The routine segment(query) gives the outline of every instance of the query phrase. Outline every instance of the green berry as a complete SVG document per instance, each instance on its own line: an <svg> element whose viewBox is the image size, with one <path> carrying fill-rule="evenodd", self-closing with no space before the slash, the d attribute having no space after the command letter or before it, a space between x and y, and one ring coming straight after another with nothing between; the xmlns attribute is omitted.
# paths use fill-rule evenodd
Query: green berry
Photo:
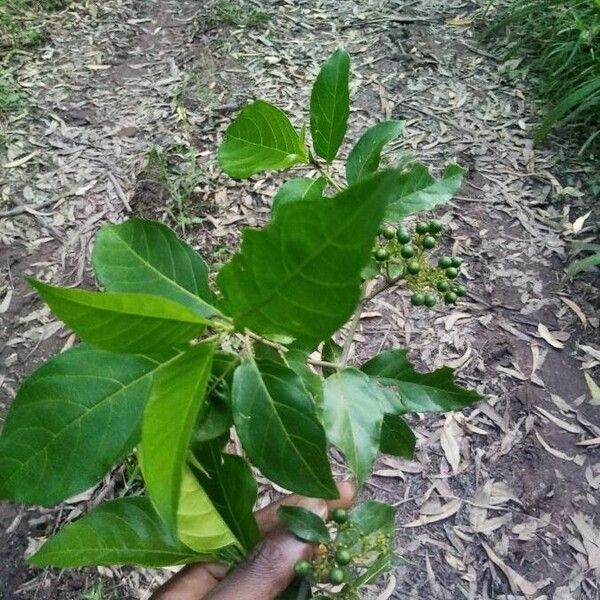
<svg viewBox="0 0 600 600"><path fill-rule="evenodd" d="M431 249L435 247L436 243L436 241L434 237L430 235L426 235L422 240L422 244L423 248L427 249Z"/></svg>
<svg viewBox="0 0 600 600"><path fill-rule="evenodd" d="M418 260L412 260L407 263L407 270L410 274L415 275L419 273L421 269L421 268L420 264Z"/></svg>
<svg viewBox="0 0 600 600"><path fill-rule="evenodd" d="M295 573L300 576L305 576L310 574L312 570L312 565L309 561L305 560L301 560L296 562L294 569Z"/></svg>
<svg viewBox="0 0 600 600"><path fill-rule="evenodd" d="M346 549L340 549L336 552L335 559L337 564L341 566L345 566L349 564L351 560L351 556L350 552Z"/></svg>
<svg viewBox="0 0 600 600"><path fill-rule="evenodd" d="M456 256L455 256L451 258L451 262L452 266L457 268L461 266L462 262L462 260L460 257Z"/></svg>
<svg viewBox="0 0 600 600"><path fill-rule="evenodd" d="M436 305L437 300L434 294L429 293L424 295L424 305L430 308Z"/></svg>
<svg viewBox="0 0 600 600"><path fill-rule="evenodd" d="M399 228L396 232L396 238L400 244L407 244L411 239L410 233L404 228Z"/></svg>
<svg viewBox="0 0 600 600"><path fill-rule="evenodd" d="M416 233L422 235L428 233L429 229L429 225L427 223L423 222L418 222L415 227L415 229Z"/></svg>
<svg viewBox="0 0 600 600"><path fill-rule="evenodd" d="M443 226L441 222L437 220L433 220L429 222L428 229L431 234L438 234L442 232Z"/></svg>
<svg viewBox="0 0 600 600"><path fill-rule="evenodd" d="M330 570L328 576L330 583L334 585L338 585L344 582L345 578L345 573L343 569L337 567Z"/></svg>
<svg viewBox="0 0 600 600"><path fill-rule="evenodd" d="M444 298L445 302L449 304L453 304L456 303L457 299L457 294L454 292L450 291L446 293L445 292Z"/></svg>
<svg viewBox="0 0 600 600"><path fill-rule="evenodd" d="M377 248L374 252L374 256L377 261L382 262L387 260L389 256L388 251L384 248Z"/></svg>
<svg viewBox="0 0 600 600"><path fill-rule="evenodd" d="M464 297L467 293L467 287L464 285L458 285L454 290L458 297Z"/></svg>
<svg viewBox="0 0 600 600"><path fill-rule="evenodd" d="M394 228L390 226L386 226L381 229L381 235L385 238L389 240L393 239L395 237L396 233L395 229Z"/></svg>
<svg viewBox="0 0 600 600"><path fill-rule="evenodd" d="M441 281L439 282L438 282L436 288L437 286L438 291L444 293L450 290L450 286L448 282L446 281Z"/></svg>
<svg viewBox="0 0 600 600"><path fill-rule="evenodd" d="M443 268L444 269L452 266L452 258L448 256L443 256L439 258L438 263L439 267Z"/></svg>
<svg viewBox="0 0 600 600"><path fill-rule="evenodd" d="M342 508L336 508L332 511L331 516L332 520L339 524L344 524L348 519L348 513L346 509Z"/></svg>
<svg viewBox="0 0 600 600"><path fill-rule="evenodd" d="M424 305L425 301L425 297L424 294L420 293L414 293L411 297L411 302L413 306L420 306Z"/></svg>
<svg viewBox="0 0 600 600"><path fill-rule="evenodd" d="M458 269L454 267L450 267L445 269L445 273L448 278L451 279L455 279L458 275Z"/></svg>
<svg viewBox="0 0 600 600"><path fill-rule="evenodd" d="M401 247L400 253L402 257L407 258L412 258L415 254L415 250L413 246L409 244L406 244Z"/></svg>

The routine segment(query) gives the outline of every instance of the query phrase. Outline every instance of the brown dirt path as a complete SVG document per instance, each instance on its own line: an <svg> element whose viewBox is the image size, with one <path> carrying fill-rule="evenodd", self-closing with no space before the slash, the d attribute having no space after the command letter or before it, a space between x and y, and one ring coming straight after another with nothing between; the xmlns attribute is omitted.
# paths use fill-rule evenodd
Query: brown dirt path
<svg viewBox="0 0 600 600"><path fill-rule="evenodd" d="M363 316L356 357L364 357L378 350L406 345L422 367L454 366L464 382L478 387L489 400L462 414L413 420L419 439L417 458L410 463L383 458L366 492L399 505L398 541L412 565L393 574L372 597L428 599L598 599L600 571L599 445L576 445L600 436L600 409L590 404L583 371L599 379L598 290L592 278L582 278L575 287L561 286L570 224L592 201L577 192L592 170L580 164L567 171L556 166L557 145L533 149L531 139L534 117L527 102L527 89L507 76L507 65L479 47L473 22L484 1L308 0L247 0L243 14L260 7L271 16L264 28L208 22L222 3L131 1L110 0L98 8L79 9L60 18L50 45L24 60L19 81L31 91L32 111L9 124L10 142L1 172L2 212L24 202L49 202L39 213L0 219L0 300L13 293L0 328L0 408L8 405L20 380L52 352L74 342L25 289L21 277L26 273L72 284L92 282L86 262L92 234L103 221L119 219L131 211L169 220L164 209L165 198L156 183L135 180L145 154L155 144L173 148L194 140L205 181L196 185L185 213L203 220L186 228L186 237L218 261L235 245L240 227L262 221L279 178L266 177L241 185L220 175L213 162L218 140L233 110L255 96L271 100L305 123L309 87L320 61L341 42L353 54L353 109L350 137L383 117L407 119L407 135L395 152L412 151L438 170L453 159L470 168L461 196L439 213L451 232L451 243L468 257L465 269L472 293L455 311L420 312L410 308L405 295L395 291L373 304ZM111 490L106 481L83 502L43 512L1 507L0 581L6 598L78 598L98 575L96 571L59 575L20 568L28 538L47 534L57 522L75 517ZM165 572L105 569L106 597L143 599Z"/></svg>

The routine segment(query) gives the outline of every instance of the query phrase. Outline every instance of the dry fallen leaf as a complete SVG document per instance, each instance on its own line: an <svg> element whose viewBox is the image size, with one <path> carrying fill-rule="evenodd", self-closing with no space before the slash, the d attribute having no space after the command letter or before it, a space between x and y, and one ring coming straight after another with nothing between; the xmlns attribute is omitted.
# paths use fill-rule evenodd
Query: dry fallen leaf
<svg viewBox="0 0 600 600"><path fill-rule="evenodd" d="M423 526L432 523L444 520L452 516L457 513L462 504L461 500L457 499L449 501L446 505L440 506L439 511L434 514L424 515L421 516L417 519L409 523L401 526L405 528L411 528Z"/></svg>
<svg viewBox="0 0 600 600"><path fill-rule="evenodd" d="M600 405L600 388L587 372L585 372L584 375L587 384L590 391L591 397L590 404L596 406Z"/></svg>
<svg viewBox="0 0 600 600"><path fill-rule="evenodd" d="M564 348L564 344L557 339L548 329L546 326L541 323L538 326L538 334L549 344L555 348L560 349Z"/></svg>
<svg viewBox="0 0 600 600"><path fill-rule="evenodd" d="M567 298L561 297L560 299L575 313L582 323L584 327L587 327L588 322L585 314L579 306L572 300Z"/></svg>
<svg viewBox="0 0 600 600"><path fill-rule="evenodd" d="M463 432L461 428L453 415L451 413L446 415L445 421L440 438L440 442L446 458L452 469L453 473L457 473L460 465L460 442L463 436Z"/></svg>

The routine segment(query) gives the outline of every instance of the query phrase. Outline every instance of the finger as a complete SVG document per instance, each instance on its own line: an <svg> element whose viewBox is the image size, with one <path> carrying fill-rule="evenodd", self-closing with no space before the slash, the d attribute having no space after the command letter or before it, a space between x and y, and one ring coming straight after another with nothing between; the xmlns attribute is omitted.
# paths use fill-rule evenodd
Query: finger
<svg viewBox="0 0 600 600"><path fill-rule="evenodd" d="M205 600L230 600L234 599L255 600L271 600L288 586L294 577L294 566L297 561L310 558L313 551L313 545L302 542L282 529L272 533L261 541L245 562L226 578L206 596Z"/></svg>
<svg viewBox="0 0 600 600"><path fill-rule="evenodd" d="M151 597L150 600L200 600L206 597L209 592L214 589L225 576L227 572L227 566L214 563L206 563L186 566L168 581L165 585L160 587Z"/></svg>
<svg viewBox="0 0 600 600"><path fill-rule="evenodd" d="M281 525L277 515L278 508L282 506L290 506L301 505L306 499L300 495L293 494L282 499L256 512L255 515L261 535L264 537ZM339 493L339 499L327 501L328 511L338 507L346 508L351 505L356 491L355 484L350 481L341 481L336 483ZM305 508L312 509L305 506Z"/></svg>

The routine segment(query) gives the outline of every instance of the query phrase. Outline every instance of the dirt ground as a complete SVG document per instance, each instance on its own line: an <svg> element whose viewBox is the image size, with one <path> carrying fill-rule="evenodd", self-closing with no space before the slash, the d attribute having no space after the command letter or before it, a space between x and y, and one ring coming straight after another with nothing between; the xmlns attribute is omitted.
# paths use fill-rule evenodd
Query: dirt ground
<svg viewBox="0 0 600 600"><path fill-rule="evenodd" d="M558 137L539 149L531 144L535 118L526 85L513 76L514 63L503 59L501 43L493 50L478 44L478 23L484 0L247 0L231 13L224 1L110 0L81 2L54 17L49 41L39 49L11 57L11 67L28 98L28 110L9 117L0 146L0 423L21 380L51 355L76 341L29 291L22 277L32 275L63 284L93 286L88 259L94 233L102 223L135 214L161 219L177 228L214 264L222 262L236 248L240 227L262 223L281 177L269 176L238 184L221 174L213 158L230 116L252 98L265 97L305 124L310 86L320 63L339 43L347 47L353 57L351 140L367 126L387 117L407 119L407 133L395 153L412 152L437 170L454 160L470 169L460 196L436 213L448 226L448 246L464 255L471 293L455 310L415 311L400 290L378 298L364 312L354 358L363 359L381 349L407 346L418 365L431 369L446 364L458 370L460 380L485 394L486 401L462 413L411 419L419 440L414 462L382 457L364 493L396 504L398 546L410 562L367 593L372 598L594 600L600 599L600 406L593 404L584 373L599 380L600 359L598 278L588 274L571 284L562 280L576 219L595 206L586 186L595 166L562 161L568 143ZM0 504L0 599L143 599L169 575L165 570L92 569L66 572L26 569L22 558L61 525L112 494L124 474L118 469L100 485L59 508L43 509ZM144 169L148 152L158 147L165 158L166 177L156 168ZM595 214L584 223L578 239L591 235ZM264 486L263 504L276 493Z"/></svg>

